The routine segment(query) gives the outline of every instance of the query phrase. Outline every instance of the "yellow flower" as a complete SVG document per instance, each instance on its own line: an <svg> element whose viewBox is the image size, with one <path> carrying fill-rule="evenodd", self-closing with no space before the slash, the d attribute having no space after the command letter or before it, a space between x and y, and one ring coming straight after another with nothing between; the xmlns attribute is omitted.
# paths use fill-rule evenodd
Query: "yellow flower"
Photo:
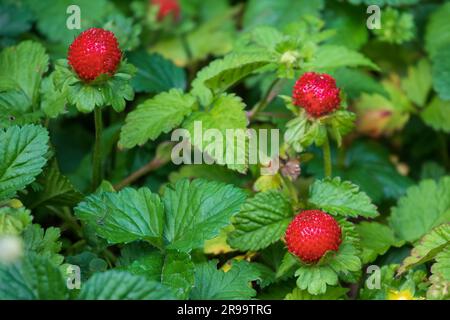
<svg viewBox="0 0 450 320"><path fill-rule="evenodd" d="M398 291L394 290L390 290L388 294L388 300L415 300L415 298L411 291L409 290L404 290Z"/></svg>

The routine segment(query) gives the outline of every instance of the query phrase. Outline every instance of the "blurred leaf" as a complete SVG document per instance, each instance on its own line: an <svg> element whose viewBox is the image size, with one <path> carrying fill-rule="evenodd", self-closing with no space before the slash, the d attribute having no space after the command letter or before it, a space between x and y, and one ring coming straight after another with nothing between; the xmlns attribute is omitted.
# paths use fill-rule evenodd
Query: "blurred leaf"
<svg viewBox="0 0 450 320"><path fill-rule="evenodd" d="M335 77L337 85L340 88L351 98L355 98L359 97L363 93L367 93L371 94L374 93L379 94L383 96L387 96L387 93L383 86L372 77L368 74L356 69L340 68L333 72L333 76Z"/></svg>
<svg viewBox="0 0 450 320"><path fill-rule="evenodd" d="M298 288L294 288L292 292L286 295L285 300L341 300L345 299L345 295L349 289L338 286L336 287L328 287L325 293L317 295L312 295L306 290L302 290Z"/></svg>
<svg viewBox="0 0 450 320"><path fill-rule="evenodd" d="M425 59L421 59L416 66L412 66L408 67L408 73L407 77L402 79L401 85L406 94L410 100L418 106L423 107L427 100L428 95L430 91L432 83L430 63Z"/></svg>
<svg viewBox="0 0 450 320"><path fill-rule="evenodd" d="M351 50L344 46L330 45L321 45L318 49L313 58L311 62L304 63L304 67L308 70L321 71L325 70L326 71L342 67L367 67L376 70L380 68L369 59L364 56L360 53L356 51Z"/></svg>
<svg viewBox="0 0 450 320"><path fill-rule="evenodd" d="M60 265L63 262L64 258L63 256L59 254L62 244L60 241L60 230L57 228L51 227L45 230L37 224L32 224L34 225L30 225L24 230L23 235L25 254L26 255L33 253L35 253L44 258L47 259L56 265Z"/></svg>
<svg viewBox="0 0 450 320"><path fill-rule="evenodd" d="M37 29L43 34L52 42L60 42L69 45L73 40L81 31L93 26L102 20L112 8L111 4L105 0L99 0L95 1L87 0L60 0L56 1L48 0L37 1L31 0L24 0L25 4L32 10L37 19ZM81 22L81 29L69 29L66 25L66 21L69 16L66 12L68 7L72 5L76 5L80 8Z"/></svg>
<svg viewBox="0 0 450 320"><path fill-rule="evenodd" d="M6 206L4 207L0 207L0 235L20 235L27 227L27 226L31 224L33 218L30 211L24 207L16 208Z"/></svg>
<svg viewBox="0 0 450 320"><path fill-rule="evenodd" d="M450 197L447 196L450 194L450 177L444 177L437 182L430 180L424 180L419 185L410 187L407 191L406 195L399 199L397 206L392 209L389 221L396 234L399 238L410 242L414 242L431 230L434 227L450 219Z"/></svg>
<svg viewBox="0 0 450 320"><path fill-rule="evenodd" d="M293 2L289 0L279 0L275 1L269 0L250 0L247 4L243 19L243 24L245 29L250 29L257 26L263 25L267 25L279 27L283 27L292 22L296 22L301 18L308 15L318 15L324 6L324 1L320 0L315 1L299 0Z"/></svg>
<svg viewBox="0 0 450 320"><path fill-rule="evenodd" d="M425 47L433 61L435 55L441 51L441 47L446 45L450 43L450 33L447 31L450 30L450 21L448 18L450 14L450 3L447 2L443 4L434 11L430 16L426 27L425 40Z"/></svg>
<svg viewBox="0 0 450 320"><path fill-rule="evenodd" d="M40 90L41 98L41 109L47 116L51 118L55 118L62 113L66 112L67 98L67 92L63 91L56 90L53 80L54 76L54 72L48 77L44 78L42 81Z"/></svg>
<svg viewBox="0 0 450 320"><path fill-rule="evenodd" d="M362 251L362 261L364 264L372 262L376 259L378 255L384 255L391 246L399 247L403 245L404 241L398 240L395 236L393 230L388 226L381 224L377 222L366 222L364 221L356 225L356 229L359 235L361 243Z"/></svg>
<svg viewBox="0 0 450 320"><path fill-rule="evenodd" d="M35 254L29 254L22 261L14 264L6 265L0 265L0 300L63 300L68 298L68 291L63 276L58 268L46 258Z"/></svg>
<svg viewBox="0 0 450 320"><path fill-rule="evenodd" d="M336 45L342 45L352 49L357 50L367 42L369 35L365 22L366 22L366 16L362 14L359 9L345 4L332 2L334 3L327 4L327 8L324 13L327 28L335 30L335 34L328 39L325 43Z"/></svg>
<svg viewBox="0 0 450 320"><path fill-rule="evenodd" d="M450 246L450 223L445 223L433 229L428 233L424 236L421 239L418 243L412 250L409 257L405 259L400 267L397 272L399 275L419 264L422 264L435 258L437 254L443 251L446 247ZM450 282L450 271L448 279Z"/></svg>
<svg viewBox="0 0 450 320"><path fill-rule="evenodd" d="M425 123L430 126L436 130L441 130L445 132L450 133L450 101L442 101L439 97L435 97L427 107L420 114Z"/></svg>
<svg viewBox="0 0 450 320"><path fill-rule="evenodd" d="M32 209L42 205L63 206L67 206L72 207L82 200L83 195L75 189L67 177L63 176L60 172L55 158L44 170L42 174L37 178L36 182L41 188L35 191L30 191L24 198L24 202L28 208Z"/></svg>
<svg viewBox="0 0 450 320"><path fill-rule="evenodd" d="M438 94L441 99L446 100L450 100L450 41L446 45L442 45L432 58L432 69L433 85L434 89Z"/></svg>
<svg viewBox="0 0 450 320"><path fill-rule="evenodd" d="M139 24L133 24L133 19L126 17L121 14L112 14L106 18L107 21L102 28L113 32L118 41L120 45L121 50L127 51L132 50L139 46L139 37L143 27Z"/></svg>
<svg viewBox="0 0 450 320"><path fill-rule="evenodd" d="M39 43L31 41L25 41L15 46L4 49L0 54L0 68L3 72L0 76L0 91L3 91L1 87L7 80L13 86L10 90L14 88L23 92L32 105L36 104L42 75L47 71L48 67L49 58L45 51L45 48ZM16 108L19 106L13 106Z"/></svg>
<svg viewBox="0 0 450 320"><path fill-rule="evenodd" d="M10 2L12 3L4 3L0 4L0 36L7 37L15 37L27 31L31 28L33 17L30 11L19 3Z"/></svg>
<svg viewBox="0 0 450 320"><path fill-rule="evenodd" d="M186 75L184 69L176 66L169 60L167 60L157 53L149 54L144 51L136 51L128 54L128 59L137 69L136 75L132 80L132 85L136 92L157 93L170 90L170 89L175 88L183 90L186 88Z"/></svg>

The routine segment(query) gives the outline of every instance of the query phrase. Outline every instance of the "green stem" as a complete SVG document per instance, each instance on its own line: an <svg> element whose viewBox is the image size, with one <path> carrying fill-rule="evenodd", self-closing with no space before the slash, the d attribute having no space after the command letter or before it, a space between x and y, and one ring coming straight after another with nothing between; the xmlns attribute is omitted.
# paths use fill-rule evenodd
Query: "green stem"
<svg viewBox="0 0 450 320"><path fill-rule="evenodd" d="M331 177L332 173L332 164L331 159L330 144L328 136L328 134L327 134L324 142L322 147L323 151L324 172L325 177Z"/></svg>
<svg viewBox="0 0 450 320"><path fill-rule="evenodd" d="M261 100L261 101L256 104L249 112L249 115L248 113L250 119L254 117L258 113L266 107L268 103L272 100L274 95L273 92L276 86L281 80L281 79L276 78L271 84L267 90L264 96Z"/></svg>
<svg viewBox="0 0 450 320"><path fill-rule="evenodd" d="M439 135L439 139L441 146L441 152L443 164L445 168L449 169L450 167L450 163L448 146L446 136L444 133L440 132L439 131L438 137Z"/></svg>
<svg viewBox="0 0 450 320"><path fill-rule="evenodd" d="M95 132L95 141L93 155L93 161L92 190L94 191L100 184L102 180L102 166L101 143L101 138L103 126L102 119L102 113L100 108L96 107L94 110Z"/></svg>

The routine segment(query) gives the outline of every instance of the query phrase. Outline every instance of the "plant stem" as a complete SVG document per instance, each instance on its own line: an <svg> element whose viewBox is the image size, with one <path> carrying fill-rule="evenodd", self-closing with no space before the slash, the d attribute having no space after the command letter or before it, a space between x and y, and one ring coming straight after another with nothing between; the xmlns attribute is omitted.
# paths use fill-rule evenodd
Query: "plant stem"
<svg viewBox="0 0 450 320"><path fill-rule="evenodd" d="M450 163L448 146L446 136L444 133L440 132L439 131L438 135L441 146L441 152L444 168L449 169L450 167Z"/></svg>
<svg viewBox="0 0 450 320"><path fill-rule="evenodd" d="M95 132L95 141L93 155L93 161L92 190L94 191L100 184L102 180L102 166L101 143L101 137L103 128L102 115L101 109L97 106L94 110Z"/></svg>
<svg viewBox="0 0 450 320"><path fill-rule="evenodd" d="M331 159L330 144L328 136L328 133L325 138L325 140L322 147L323 151L324 172L325 177L331 177L332 173L332 164Z"/></svg>
<svg viewBox="0 0 450 320"><path fill-rule="evenodd" d="M276 91L275 88L281 81L281 79L276 78L271 84L267 90L263 98L249 111L248 115L249 119L252 119L259 112L265 108L276 95Z"/></svg>
<svg viewBox="0 0 450 320"><path fill-rule="evenodd" d="M155 158L149 162L148 163L131 174L123 180L115 185L114 184L114 189L118 191L134 182L140 178L144 176L150 172L157 169L163 165L164 164L159 158Z"/></svg>

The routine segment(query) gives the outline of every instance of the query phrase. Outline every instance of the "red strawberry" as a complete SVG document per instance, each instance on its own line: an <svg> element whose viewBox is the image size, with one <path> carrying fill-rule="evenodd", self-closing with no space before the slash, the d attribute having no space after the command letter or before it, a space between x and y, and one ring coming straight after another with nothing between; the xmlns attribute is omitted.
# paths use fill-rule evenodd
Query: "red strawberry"
<svg viewBox="0 0 450 320"><path fill-rule="evenodd" d="M98 28L91 28L78 35L69 47L68 56L68 61L70 65L77 74L79 78L87 82L92 81L102 74L106 74L112 76L116 71L121 60L122 54L117 40L114 34L110 31Z"/></svg>
<svg viewBox="0 0 450 320"><path fill-rule="evenodd" d="M289 225L286 231L285 238L289 252L297 256L305 263L314 263L319 261L327 251L337 251L341 243L341 230L339 225L331 215L319 210L305 210L296 216Z"/></svg>
<svg viewBox="0 0 450 320"><path fill-rule="evenodd" d="M159 10L157 16L157 20L160 21L164 20L165 17L171 14L174 21L175 21L179 20L180 14L180 7L178 1L179 0L151 0L151 4L159 7Z"/></svg>
<svg viewBox="0 0 450 320"><path fill-rule="evenodd" d="M341 101L340 98L340 89L336 87L336 83L334 78L327 74L322 74L311 72L307 72L300 77L294 85L293 94L293 101L294 105L302 107L306 110L308 114L314 117L319 117L327 114L338 108Z"/></svg>

